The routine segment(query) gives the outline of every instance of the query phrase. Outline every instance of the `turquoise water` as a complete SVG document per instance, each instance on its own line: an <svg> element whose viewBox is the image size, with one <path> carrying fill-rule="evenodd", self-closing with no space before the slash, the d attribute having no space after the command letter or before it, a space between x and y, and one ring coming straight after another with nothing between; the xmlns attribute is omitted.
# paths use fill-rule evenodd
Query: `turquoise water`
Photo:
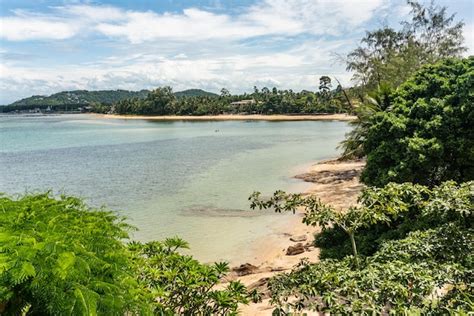
<svg viewBox="0 0 474 316"><path fill-rule="evenodd" d="M190 242L193 254L203 260L234 260L245 255L246 245L267 233L276 222L284 220L284 216L267 212L249 211L247 196L256 189L268 195L277 189L301 192L307 185L292 177L314 161L334 157L337 153L336 147L350 127L344 122L256 122L231 121L213 122L161 122L141 120L100 119L89 115L32 116L0 116L0 191L12 194L33 191L51 190L81 196L94 206L106 205L128 217L130 222L139 229L132 237L144 241L178 235Z"/></svg>

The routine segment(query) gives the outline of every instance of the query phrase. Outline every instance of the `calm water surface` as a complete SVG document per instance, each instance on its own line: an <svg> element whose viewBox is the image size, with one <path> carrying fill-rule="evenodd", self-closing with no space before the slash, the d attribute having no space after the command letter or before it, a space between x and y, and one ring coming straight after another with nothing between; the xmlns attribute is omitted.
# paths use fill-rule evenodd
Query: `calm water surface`
<svg viewBox="0 0 474 316"><path fill-rule="evenodd" d="M0 191L12 194L33 191L51 190L80 196L94 206L106 205L126 216L139 230L132 237L144 241L178 235L190 242L193 254L203 260L233 260L246 255L246 245L267 233L272 225L288 216L249 210L247 196L256 189L268 195L277 189L301 192L307 185L292 177L313 161L334 157L337 153L336 146L350 129L346 122L250 122L234 121L212 122L156 122L144 120L101 119L87 115L40 116L36 117L0 115Z"/></svg>

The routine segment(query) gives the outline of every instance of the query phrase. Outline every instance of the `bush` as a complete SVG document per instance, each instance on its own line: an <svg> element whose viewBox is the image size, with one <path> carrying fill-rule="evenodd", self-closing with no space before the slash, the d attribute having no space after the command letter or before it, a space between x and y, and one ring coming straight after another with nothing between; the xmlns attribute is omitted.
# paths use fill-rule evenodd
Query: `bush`
<svg viewBox="0 0 474 316"><path fill-rule="evenodd" d="M188 248L188 244L179 238L170 238L162 242L150 242L145 244L131 243L130 248L133 253L138 279L152 301L153 314L166 315L224 315L235 313L240 303L248 304L250 297L245 286L238 281L230 281L226 288L216 289L216 286L229 270L228 264L223 262L210 265L205 265L189 256L184 256L176 251L182 248ZM256 293L253 293L254 298L258 298Z"/></svg>
<svg viewBox="0 0 474 316"><path fill-rule="evenodd" d="M4 196L0 198L0 208L2 212L0 226L0 313L8 315L18 315L22 310L32 315L36 314L87 315L98 313L105 315L136 311L140 305L138 284L134 278L127 248L121 241L127 236L128 226L116 215L107 211L88 208L80 199L64 196L56 200L48 194L25 195L17 200Z"/></svg>
<svg viewBox="0 0 474 316"><path fill-rule="evenodd" d="M376 113L372 118L364 143L364 151L367 156L367 164L361 176L362 181L369 185L382 186L390 182L410 182L433 186L447 180L454 180L460 182L474 180L474 172L474 125L474 56L463 59L448 59L433 65L425 66L401 86L394 94L391 109Z"/></svg>
<svg viewBox="0 0 474 316"><path fill-rule="evenodd" d="M128 238L127 232L131 227L111 211L90 208L77 198L65 196L57 198L46 194L26 195L16 199L0 195L0 315L143 315L206 314L235 314L239 304L248 302L251 298L258 299L257 293L247 293L247 289L240 282L230 282L226 288L216 289L218 283L228 270L226 262L206 266L191 257L180 254L177 250L188 247L186 243L178 238L167 239L163 242L152 242L145 244L133 242L127 245L124 241Z"/></svg>
<svg viewBox="0 0 474 316"><path fill-rule="evenodd" d="M391 183L383 188L366 188L361 195L358 205L344 212L335 211L312 196L303 196L277 191L270 200L260 201L258 192L251 196L252 207L267 208L273 207L277 211L293 211L300 206L305 208L304 222L310 225L319 225L324 230L316 239L326 257L331 257L336 259L324 259L315 264L303 262L291 272L275 276L269 284L273 304L277 307L276 312L280 314L293 311L312 310L340 314L386 314L415 313L427 314L465 313L473 308L472 275L474 268L474 230L472 226L474 219L474 182L458 184L451 181L432 188L410 183L399 184Z"/></svg>

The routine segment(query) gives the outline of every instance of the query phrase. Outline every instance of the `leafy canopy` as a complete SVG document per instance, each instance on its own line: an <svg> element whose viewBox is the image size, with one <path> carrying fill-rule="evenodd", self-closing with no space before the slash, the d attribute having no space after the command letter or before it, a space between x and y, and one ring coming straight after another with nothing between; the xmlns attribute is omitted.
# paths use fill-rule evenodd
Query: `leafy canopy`
<svg viewBox="0 0 474 316"><path fill-rule="evenodd" d="M223 262L206 265L202 264L191 257L180 254L177 250L188 247L188 243L176 237L167 239L163 242L150 242L145 244L131 243L130 249L134 255L134 261L138 280L146 291L148 297L153 298L152 302L153 314L168 315L224 315L235 314L240 303L247 304L251 299L258 300L259 296L255 291L249 295L245 286L239 281L232 281L225 287L215 288L229 270L228 264Z"/></svg>
<svg viewBox="0 0 474 316"><path fill-rule="evenodd" d="M71 197L51 198L48 193L37 195L26 195L15 201L3 195L0 199L0 208L2 212L0 224L0 312L9 315L16 315L22 310L29 314L94 315L98 313L108 315L138 308L138 298L137 283L133 276L132 268L129 264L129 254L121 239L127 238L129 226L113 213L89 208L79 199Z"/></svg>
<svg viewBox="0 0 474 316"><path fill-rule="evenodd" d="M344 149L343 158L361 158L366 155L363 146L367 137L368 130L372 124L371 118L376 112L390 111L392 92L396 89L424 65L435 63L445 58L458 57L467 49L463 46L464 39L462 33L464 25L463 21L455 21L455 14L449 15L446 7L438 7L433 1L428 5L424 5L416 1L408 0L407 3L411 9L410 16L407 20L400 22L402 28L396 29L387 26L367 32L361 41L361 45L349 54L345 60L348 70L353 72L353 79L357 86L352 89L359 95L359 101L354 111L358 118L351 123L354 127L340 146Z"/></svg>
<svg viewBox="0 0 474 316"><path fill-rule="evenodd" d="M16 199L0 195L0 315L165 315L184 314L188 315L235 314L239 304L246 304L251 299L258 300L257 292L249 293L240 282L231 282L225 287L215 288L228 270L227 263L203 264L189 256L181 255L178 250L187 247L187 243L178 238L170 238L162 242L136 243L125 244L130 227L120 217L104 209L94 209L87 206L78 198L63 196L55 198L47 194L26 195Z"/></svg>
<svg viewBox="0 0 474 316"><path fill-rule="evenodd" d="M315 197L289 194L279 191L270 199L262 201L257 192L251 197L252 207L271 208L278 212L296 210L299 206L305 209L304 222L310 225L320 225L326 233L341 229L359 245L361 240L368 237L372 240L370 252L363 248L361 257L357 252L338 259L322 259L320 263L312 264L304 261L291 272L278 275L270 280L271 300L277 307L275 311L278 315L294 311L310 310L340 314L428 314L445 314L450 313L465 314L474 307L474 297L472 289L472 282L474 263L474 231L472 227L474 211L474 181L458 185L453 182L446 182L434 188L408 183L400 184L392 183L383 188L367 188L360 197L359 205L341 213L322 203ZM324 247L335 247L330 243Z"/></svg>
<svg viewBox="0 0 474 316"><path fill-rule="evenodd" d="M393 89L402 83L415 71L425 64L435 62L446 57L459 57L466 49L463 45L462 29L465 24L461 21L455 21L455 14L449 15L446 7L439 7L432 2L426 6L417 1L409 0L406 2L411 9L409 20L399 22L403 26L397 30L387 26L372 31L368 31L358 47L347 56L347 70L354 72L354 80L363 86L364 91L372 91L382 84L389 84Z"/></svg>
<svg viewBox="0 0 474 316"><path fill-rule="evenodd" d="M367 164L361 178L366 184L380 186L392 181L399 182L410 182L428 185L435 185L447 180L465 181L474 180L474 127L474 56L463 59L447 59L432 65L426 66L416 73L394 93L390 110L378 112L371 117L363 147L367 158Z"/></svg>

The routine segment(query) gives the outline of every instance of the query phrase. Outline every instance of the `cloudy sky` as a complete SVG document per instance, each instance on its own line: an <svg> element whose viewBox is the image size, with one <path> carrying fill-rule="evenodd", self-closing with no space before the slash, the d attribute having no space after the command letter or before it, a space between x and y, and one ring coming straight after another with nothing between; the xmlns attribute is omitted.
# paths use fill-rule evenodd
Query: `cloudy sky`
<svg viewBox="0 0 474 316"><path fill-rule="evenodd" d="M345 66L337 61L336 54L343 55L355 47L365 31L386 24L394 26L409 12L403 0L190 0L132 0L62 1L30 0L0 0L0 104L6 104L18 99L36 94L50 94L64 90L83 89L120 89L137 90L169 85L175 89L200 88L215 92L226 86L233 94L251 90L255 86L316 90L318 77L324 74L335 76L345 84L349 84L351 75L344 70ZM470 54L474 53L473 34L474 0L437 0L439 4L448 6L450 13L457 12L457 17L465 22L466 45L470 47Z"/></svg>

